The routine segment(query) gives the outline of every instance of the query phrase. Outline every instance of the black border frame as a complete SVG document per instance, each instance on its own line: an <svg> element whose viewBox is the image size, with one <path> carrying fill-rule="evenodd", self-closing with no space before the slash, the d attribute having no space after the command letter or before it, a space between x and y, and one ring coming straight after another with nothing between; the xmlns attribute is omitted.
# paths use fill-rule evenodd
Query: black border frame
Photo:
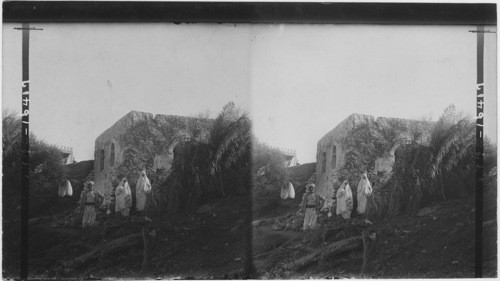
<svg viewBox="0 0 500 281"><path fill-rule="evenodd" d="M251 2L138 2L98 1L9 1L3 3L3 23L78 23L83 22L110 23L114 22L125 23L142 23L169 22L177 24L184 23L263 23L318 24L381 24L404 25L497 25L496 4L488 3L345 3ZM477 170L476 202L481 204L476 210L482 210L482 157L478 157ZM482 245L482 237L476 237L476 267L482 266L482 249L478 249L477 245ZM24 152L22 161L29 161L28 147ZM482 212L476 212L476 222L482 222ZM477 146L477 153L483 152L483 146L482 140ZM27 251L22 251L21 260L27 260ZM481 269L476 268L476 277L481 277ZM482 230L482 226L476 226L476 234ZM27 241L23 238L22 245L27 248Z"/></svg>
<svg viewBox="0 0 500 281"><path fill-rule="evenodd" d="M3 3L3 22L59 22L162 22L185 23L306 23L349 24L405 24L434 25L438 24L461 25L496 25L496 4L464 3L457 4L439 3L308 3L286 2L162 2L79 1L11 1Z"/></svg>

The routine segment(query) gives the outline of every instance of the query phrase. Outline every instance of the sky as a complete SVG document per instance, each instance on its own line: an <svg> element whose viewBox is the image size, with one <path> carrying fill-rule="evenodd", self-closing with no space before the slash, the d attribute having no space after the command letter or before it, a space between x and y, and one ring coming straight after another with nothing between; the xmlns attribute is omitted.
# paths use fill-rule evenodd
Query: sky
<svg viewBox="0 0 500 281"><path fill-rule="evenodd" d="M476 86L476 34L467 31L476 29L471 26L423 26L353 25L267 25L256 28L252 50L252 112L255 116L254 125L256 134L277 145L296 149L299 163L316 162L317 141L352 113L366 114L376 116L436 120L448 105L454 104L457 110L475 116ZM497 88L496 65L496 33L485 36L485 127L486 133L496 141Z"/></svg>
<svg viewBox="0 0 500 281"><path fill-rule="evenodd" d="M31 97L30 116L30 128L36 135L50 143L73 147L75 157L77 161L93 159L95 139L105 130L127 113L133 110L161 114L193 116L208 111L215 116L227 102L233 101L244 110L249 111L250 100L249 28L239 28L229 25L123 24L36 24L45 30L31 32L30 51L30 93ZM12 108L20 113L21 45L21 32L12 29L17 25L3 24L3 108Z"/></svg>
<svg viewBox="0 0 500 281"><path fill-rule="evenodd" d="M299 163L315 162L317 141L352 113L416 119L424 118L436 120L448 105L454 104L457 109L471 115L475 114L476 60L476 35L467 31L476 29L470 26L308 25L276 25L185 24L37 24L43 31L32 31L30 46L30 91L31 95L30 128L36 135L50 143L73 147L76 161L93 159L94 142L98 135L131 110L165 114L192 116L208 110L213 118L227 102L233 101L252 116L254 133L261 140L273 145L296 150ZM16 25L3 24L2 107L20 112L21 98L21 33L13 29ZM485 132L496 141L496 34L486 34L485 51Z"/></svg>

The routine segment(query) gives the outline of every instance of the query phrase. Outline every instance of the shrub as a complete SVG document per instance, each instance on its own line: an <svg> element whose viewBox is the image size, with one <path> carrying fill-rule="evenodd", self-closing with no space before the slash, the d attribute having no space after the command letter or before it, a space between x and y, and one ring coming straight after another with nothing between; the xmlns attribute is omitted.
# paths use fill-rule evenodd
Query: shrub
<svg viewBox="0 0 500 281"><path fill-rule="evenodd" d="M30 136L30 143L29 154L30 160L28 174L29 178L30 200L30 213L38 213L39 210L43 210L57 199L57 191L60 181L67 178L66 171L61 161L63 158L61 151L56 147L40 140L32 133ZM4 210L11 210L21 203L21 174L22 170L21 161L22 156L21 141L21 118L15 113L8 111L3 111L3 174L3 180Z"/></svg>
<svg viewBox="0 0 500 281"><path fill-rule="evenodd" d="M251 155L251 127L250 120L246 114L241 114L234 104L230 101L223 109L214 121L206 138L192 139L177 145L174 151L174 159L171 171L168 175L164 175L159 180L157 193L154 197L154 204L171 212L175 211L181 208L192 208L209 199L227 196L226 195L247 193L250 187Z"/></svg>
<svg viewBox="0 0 500 281"><path fill-rule="evenodd" d="M253 172L253 181L256 187L265 183L274 184L272 185L280 186L290 179L287 168L285 165L285 158L283 154L280 150L270 147L262 143L255 141L252 154Z"/></svg>
<svg viewBox="0 0 500 281"><path fill-rule="evenodd" d="M21 160L22 156L21 145L21 118L14 112L4 110L3 113L2 125L3 133L2 137L3 145L3 195L20 193L21 177Z"/></svg>
<svg viewBox="0 0 500 281"><path fill-rule="evenodd" d="M338 171L338 178L342 181L347 179L352 187L354 193L359 181L359 177L363 172L367 171L371 181L373 181L375 176L371 170L375 165L375 160L379 157L383 156L403 141L402 134L405 130L405 127L397 121L393 121L388 124L373 123L363 124L353 129L344 140L343 147L350 147L345 156L345 163Z"/></svg>
<svg viewBox="0 0 500 281"><path fill-rule="evenodd" d="M497 167L497 144L489 139L490 138L486 137L484 139L484 151L483 166L485 175L490 172L490 170Z"/></svg>
<svg viewBox="0 0 500 281"><path fill-rule="evenodd" d="M475 127L472 119L457 114L453 106L449 106L432 128L428 146L414 144L400 148L393 171L393 175L385 185L374 190L373 196L369 200L370 216L381 217L387 215L392 216L404 212L415 212L427 202L435 200L466 195L474 190L475 182Z"/></svg>

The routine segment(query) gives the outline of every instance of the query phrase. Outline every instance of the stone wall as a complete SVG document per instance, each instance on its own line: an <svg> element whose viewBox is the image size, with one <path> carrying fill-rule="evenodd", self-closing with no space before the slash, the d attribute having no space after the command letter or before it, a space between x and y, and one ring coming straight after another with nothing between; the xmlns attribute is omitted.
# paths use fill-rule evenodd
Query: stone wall
<svg viewBox="0 0 500 281"><path fill-rule="evenodd" d="M142 121L149 121L153 120L153 114L135 111L131 111L116 122L116 123L99 135L95 142L94 161L95 184L95 188L100 191L103 191L105 187L109 184L110 180L114 176L113 172L114 168L121 164L123 161L123 140L122 136L136 123ZM110 161L112 157L112 146L114 146L114 164Z"/></svg>
<svg viewBox="0 0 500 281"><path fill-rule="evenodd" d="M433 122L420 121L416 120L397 118L379 117L374 121L384 126L400 126L404 128L403 134L404 138L418 142L420 144L424 144L429 142L430 136L430 131L432 127L435 123ZM394 152L397 147L394 147L391 153L393 155ZM417 133L417 136L413 135Z"/></svg>
<svg viewBox="0 0 500 281"><path fill-rule="evenodd" d="M173 160L175 146L179 143L190 138L205 138L214 120L158 114L154 116L150 113L131 111L100 135L95 142L95 159L94 163L95 179L95 188L101 191L108 192L113 181L118 182L118 177L126 176L133 187L141 169L147 169L148 174L161 170L166 171L170 170Z"/></svg>
<svg viewBox="0 0 500 281"><path fill-rule="evenodd" d="M351 114L323 137L319 141L317 147L316 166L317 192L322 196L326 196L327 190L332 187L334 182L338 180L337 177L336 171L343 165L345 153L348 147L342 147L345 138L352 129L361 124L369 122L374 122L374 117L372 116L359 114Z"/></svg>
<svg viewBox="0 0 500 281"><path fill-rule="evenodd" d="M317 191L322 197L332 193L332 189L339 184L339 170L345 163L345 159L346 153L356 151L350 144L349 138L351 131L361 125L368 124L380 127L389 127L396 128L400 134L398 138L403 140L414 141L423 144L427 142L430 136L430 130L433 123L413 120L394 118L380 117L376 119L372 116L359 114L351 114L323 137L318 142L317 146L316 167ZM374 166L369 168L376 172L378 170L385 175L389 175L392 170L395 158L394 153L398 146L405 143L404 141L398 143L391 147L386 151L380 151L381 158L373 159ZM350 182L352 190L356 188L357 182Z"/></svg>

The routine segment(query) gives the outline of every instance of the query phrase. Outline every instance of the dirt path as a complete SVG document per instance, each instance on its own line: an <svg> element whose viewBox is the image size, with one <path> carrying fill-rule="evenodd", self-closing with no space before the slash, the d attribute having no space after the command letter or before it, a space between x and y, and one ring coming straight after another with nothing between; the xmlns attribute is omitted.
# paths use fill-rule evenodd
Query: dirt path
<svg viewBox="0 0 500 281"><path fill-rule="evenodd" d="M451 200L430 205L430 213L423 216L411 216L405 215L375 222L371 228L376 234L376 242L372 245L375 254L369 258L365 274L360 274L363 262L363 251L352 252L314 264L297 272L286 272L280 269L279 263L289 262L307 254L307 249L292 246L286 247L275 253L265 261L268 265L273 264L272 259L278 260L271 269L269 265L264 271L265 278L285 278L300 279L338 277L377 278L465 278L474 276L474 202L472 198ZM265 249L268 244L273 246L286 240L288 235L278 232L274 235L258 230L259 240L269 239L269 241L260 241L258 245Z"/></svg>
<svg viewBox="0 0 500 281"><path fill-rule="evenodd" d="M122 251L99 262L95 260L79 268L62 268L61 263L84 254L109 240L133 233L141 233L141 226L133 224L132 216L128 220L114 219L107 219L108 228L103 241L104 225L96 226L90 241L81 241L81 229L77 227L54 227L49 220L30 225L30 276L41 278L67 277L136 278L190 278L237 278L250 265L249 250L251 236L250 225L250 200L245 196L226 198L208 203L205 212L180 212L162 220L153 221L151 227L155 230L151 240L150 257L147 270L142 272L143 252L142 239L138 245Z"/></svg>

